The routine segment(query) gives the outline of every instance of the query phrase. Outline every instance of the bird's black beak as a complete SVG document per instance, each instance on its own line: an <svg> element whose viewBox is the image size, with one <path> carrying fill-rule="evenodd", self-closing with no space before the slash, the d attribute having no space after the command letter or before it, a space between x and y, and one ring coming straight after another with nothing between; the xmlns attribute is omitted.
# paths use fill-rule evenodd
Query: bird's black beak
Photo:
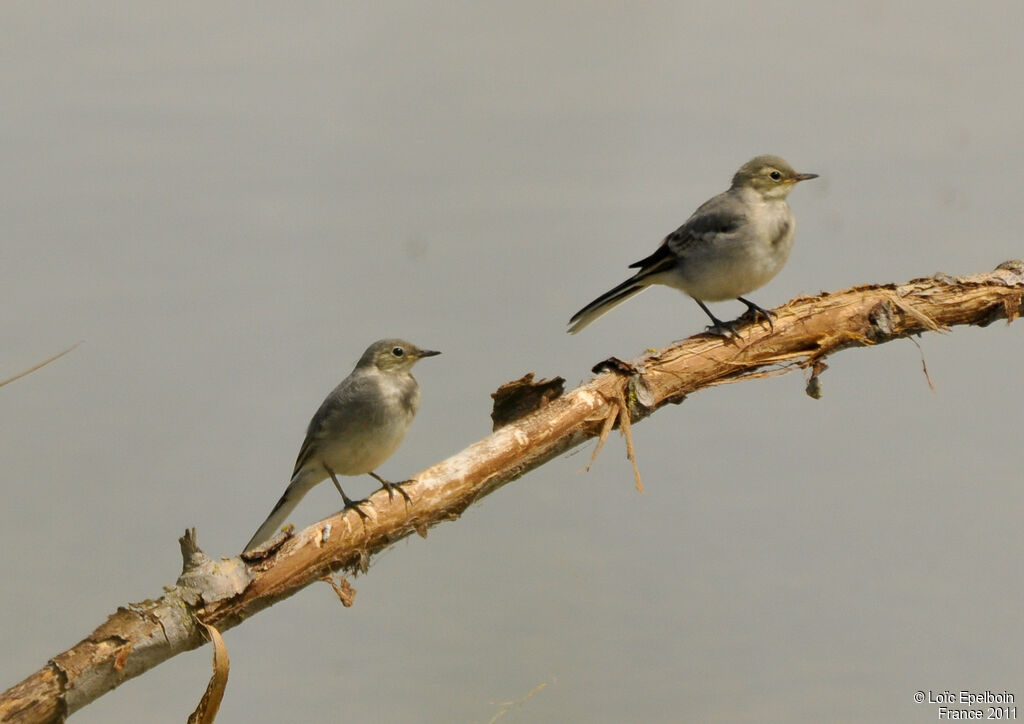
<svg viewBox="0 0 1024 724"><path fill-rule="evenodd" d="M440 351L428 350L420 350L418 356L420 358L435 356L442 354Z"/></svg>
<svg viewBox="0 0 1024 724"><path fill-rule="evenodd" d="M819 175L814 173L799 173L794 176L794 181L797 182L814 179L819 177Z"/></svg>

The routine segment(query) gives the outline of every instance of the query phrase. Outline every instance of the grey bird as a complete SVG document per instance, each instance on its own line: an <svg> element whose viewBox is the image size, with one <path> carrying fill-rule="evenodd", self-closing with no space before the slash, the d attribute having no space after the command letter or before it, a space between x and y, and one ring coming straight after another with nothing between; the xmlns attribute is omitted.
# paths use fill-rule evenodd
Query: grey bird
<svg viewBox="0 0 1024 724"><path fill-rule="evenodd" d="M577 333L606 312L655 283L679 289L694 299L713 322L707 331L727 338L736 334L734 323L721 321L712 314L705 303L733 299L743 302L754 316L763 315L772 327L772 313L742 296L770 281L786 263L794 240L795 218L785 198L798 182L815 178L817 174L796 172L783 158L764 154L747 162L734 174L730 188L702 204L684 224L666 237L655 253L629 266L638 270L632 277L594 300L571 318L568 332Z"/></svg>
<svg viewBox="0 0 1024 724"><path fill-rule="evenodd" d="M296 461L290 484L267 518L246 545L245 550L251 550L274 535L305 494L317 484L330 477L342 496L346 509L355 508L362 518L367 516L358 506L365 501L353 502L343 491L337 476L369 474L379 481L392 498L395 489L409 502L408 494L401 488L402 483L389 483L373 471L392 455L400 445L418 409L420 397L419 385L409 371L420 359L441 354L436 351L422 349L402 339L382 339L367 348L353 370L326 398L311 420Z"/></svg>

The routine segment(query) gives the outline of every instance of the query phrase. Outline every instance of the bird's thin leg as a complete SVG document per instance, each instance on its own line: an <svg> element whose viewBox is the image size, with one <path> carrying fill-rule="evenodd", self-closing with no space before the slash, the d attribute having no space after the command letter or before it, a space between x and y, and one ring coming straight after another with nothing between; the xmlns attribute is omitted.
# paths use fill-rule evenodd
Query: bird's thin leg
<svg viewBox="0 0 1024 724"><path fill-rule="evenodd" d="M365 500L355 501L351 500L344 492L333 470L325 464L324 467L329 474L336 488L343 498L345 509L354 509L362 519L367 520L368 516L359 506L367 502Z"/></svg>
<svg viewBox="0 0 1024 724"><path fill-rule="evenodd" d="M695 299L696 302L709 317L712 320L713 324L707 327L706 331L711 334L717 336L727 339L735 338L739 336L736 330L734 322L724 322L713 315L706 305L700 300Z"/></svg>
<svg viewBox="0 0 1024 724"><path fill-rule="evenodd" d="M757 321L759 317L763 316L768 323L771 330L774 331L773 318L778 316L775 312L765 309L753 302L742 297L737 297L737 300L742 302L747 306L748 310L753 316L754 320Z"/></svg>
<svg viewBox="0 0 1024 724"><path fill-rule="evenodd" d="M412 502L409 496L401 486L413 482L412 480L406 480L395 483L391 483L375 473L371 471L369 475L376 479L388 493L389 497L389 501L393 501L393 491L397 490L401 496L405 499L406 503L411 505Z"/></svg>

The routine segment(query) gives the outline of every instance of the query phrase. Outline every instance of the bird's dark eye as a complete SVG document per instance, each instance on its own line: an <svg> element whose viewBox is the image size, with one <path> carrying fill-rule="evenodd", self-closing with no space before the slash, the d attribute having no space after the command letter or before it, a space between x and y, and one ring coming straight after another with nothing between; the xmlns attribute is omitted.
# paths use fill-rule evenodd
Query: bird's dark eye
<svg viewBox="0 0 1024 724"><path fill-rule="evenodd" d="M392 349L392 353L394 357L400 358L404 356L405 352L402 347L397 346Z"/></svg>
<svg viewBox="0 0 1024 724"><path fill-rule="evenodd" d="M776 170L772 170L769 175L772 180L778 181L782 179L782 173Z"/></svg>

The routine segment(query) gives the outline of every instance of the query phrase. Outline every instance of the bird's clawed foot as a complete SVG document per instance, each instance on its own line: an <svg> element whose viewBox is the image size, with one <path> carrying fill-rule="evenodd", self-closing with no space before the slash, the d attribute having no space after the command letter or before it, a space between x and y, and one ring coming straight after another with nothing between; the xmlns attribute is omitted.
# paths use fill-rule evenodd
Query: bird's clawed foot
<svg viewBox="0 0 1024 724"><path fill-rule="evenodd" d="M369 516L360 506L369 502L365 499L354 501L347 496L343 490L333 470L325 466L325 468L329 474L335 486L343 499L344 505L344 510L354 509L357 513L364 522Z"/></svg>
<svg viewBox="0 0 1024 724"><path fill-rule="evenodd" d="M367 520L369 516L360 506L367 504L370 502L366 499L362 499L357 501L352 500L344 496L345 510L354 509L362 520Z"/></svg>
<svg viewBox="0 0 1024 724"><path fill-rule="evenodd" d="M405 499L407 504L412 505L411 498L402 486L414 482L411 480L406 480L393 483L386 480L373 472L368 473L377 480L388 493L389 497L389 501L393 501L395 490Z"/></svg>
<svg viewBox="0 0 1024 724"><path fill-rule="evenodd" d="M735 326L735 322L725 322L715 317L703 302L699 300L695 300L700 307L705 312L712 322L706 329L706 333L728 340L740 338Z"/></svg>
<svg viewBox="0 0 1024 724"><path fill-rule="evenodd" d="M773 311L765 309L753 302L742 297L736 298L746 305L748 310L743 316L751 315L755 323L762 318L767 321L771 331L775 331L773 321L778 315Z"/></svg>
<svg viewBox="0 0 1024 724"><path fill-rule="evenodd" d="M740 336L736 329L735 322L725 322L716 318L712 325L708 325L705 329L706 333L728 340L739 339Z"/></svg>

